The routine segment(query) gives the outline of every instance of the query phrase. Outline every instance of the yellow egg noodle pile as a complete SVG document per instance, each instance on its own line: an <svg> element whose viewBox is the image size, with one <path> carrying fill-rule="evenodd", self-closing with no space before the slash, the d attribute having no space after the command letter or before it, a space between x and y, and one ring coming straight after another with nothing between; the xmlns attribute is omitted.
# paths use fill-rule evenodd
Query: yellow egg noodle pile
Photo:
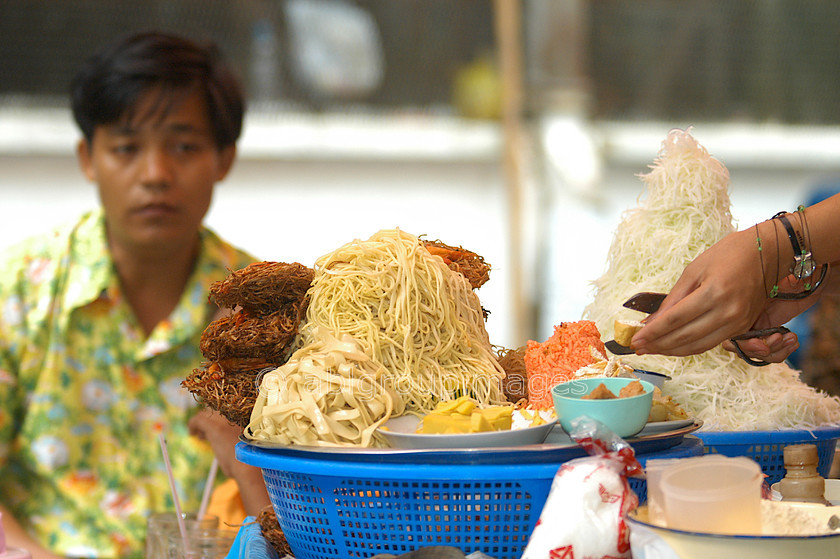
<svg viewBox="0 0 840 559"><path fill-rule="evenodd" d="M317 327L350 335L359 342L364 352L386 369L385 381L405 399L406 410L423 414L433 410L438 401L469 394L482 405L502 404L506 402L500 386L505 373L495 359L485 326L479 298L465 278L449 269L440 257L431 255L417 237L397 229L380 231L366 241L354 241L318 259L305 322L300 328L304 342Z"/></svg>
<svg viewBox="0 0 840 559"><path fill-rule="evenodd" d="M366 241L355 240L316 260L307 314L301 326L297 349L288 364L264 376L249 430L268 440L285 440L300 444L355 444L366 446L381 443L371 433L392 415L408 412L425 415L440 401L470 395L483 406L507 403L500 386L505 373L496 360L484 324L483 312L477 295L462 275L451 271L439 256L432 256L417 237L396 229L379 231ZM334 389L319 385L320 381L343 387L344 381L335 376L334 363L307 358L324 346L323 337L329 334L358 345L359 352L368 358L367 363L344 355L354 363L354 372L342 375L357 381L337 399ZM327 429L308 424L300 417L304 410L318 409L317 415L329 418L332 412L342 411L363 387L370 392L370 381L380 389L365 404L371 408L365 419L355 417L341 434L327 421ZM320 399L315 407L293 403L316 396L300 386L313 384L302 379L301 374L313 375L319 367L316 395ZM280 416L268 403L270 391L274 390L274 404L280 405L277 394L292 387L297 390L285 404L291 405ZM388 409L386 395L393 396L392 409ZM283 425L275 425L279 416Z"/></svg>
<svg viewBox="0 0 840 559"><path fill-rule="evenodd" d="M626 211L615 233L609 253L606 272L594 282L594 300L584 310L584 317L594 321L605 339L612 338L614 318L639 319L639 313L622 307L623 302L638 291L668 292L680 276L685 266L701 253L735 229L730 211L728 170L691 137L690 131L675 129L670 132L650 172L641 176L648 198L640 198L638 207ZM754 368L718 346L702 354L688 357L644 356L625 358L626 362L640 368L670 375L674 379L666 383L664 391L682 405L688 413L704 422L703 430L767 430L785 428L807 429L840 422L840 398L828 396L799 380L799 372L783 363Z"/></svg>

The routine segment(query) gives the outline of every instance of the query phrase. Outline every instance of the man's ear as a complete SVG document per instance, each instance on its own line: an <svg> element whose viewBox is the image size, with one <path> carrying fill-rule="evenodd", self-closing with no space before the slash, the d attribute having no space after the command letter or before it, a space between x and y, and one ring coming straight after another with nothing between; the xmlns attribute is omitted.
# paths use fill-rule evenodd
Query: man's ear
<svg viewBox="0 0 840 559"><path fill-rule="evenodd" d="M219 170L216 181L218 182L223 180L227 175L231 169L235 160L237 151L235 144L232 144L219 151Z"/></svg>
<svg viewBox="0 0 840 559"><path fill-rule="evenodd" d="M96 175L92 160L91 147L90 143L84 138L83 138L78 141L76 150L78 162L83 173L88 180L95 182L96 178Z"/></svg>

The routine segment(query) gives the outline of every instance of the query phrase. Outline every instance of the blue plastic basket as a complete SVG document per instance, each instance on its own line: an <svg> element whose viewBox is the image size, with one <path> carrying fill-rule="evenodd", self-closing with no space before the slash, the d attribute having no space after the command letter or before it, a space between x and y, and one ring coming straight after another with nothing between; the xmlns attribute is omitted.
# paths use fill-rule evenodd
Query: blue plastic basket
<svg viewBox="0 0 840 559"><path fill-rule="evenodd" d="M785 475L783 450L786 445L808 443L817 445L819 457L819 473L824 477L828 476L834 456L837 439L840 438L840 426L831 426L808 430L746 431L717 432L707 431L699 431L694 434L703 440L706 454L716 453L730 457L745 456L755 460L761 467L763 472L767 477L766 481L771 485L781 480Z"/></svg>
<svg viewBox="0 0 840 559"><path fill-rule="evenodd" d="M469 464L439 463L384 463L350 460L345 456L309 452L317 458L283 453L239 443L235 452L240 461L261 468L281 528L297 559L363 558L380 553L399 555L423 547L439 545L458 547L466 553L480 551L497 559L518 559L522 554L547 498L552 481L560 463ZM641 463L650 458L702 455L702 443L695 437L685 437L682 443L671 449L638 457ZM643 501L646 492L643 480L631 480L631 485Z"/></svg>

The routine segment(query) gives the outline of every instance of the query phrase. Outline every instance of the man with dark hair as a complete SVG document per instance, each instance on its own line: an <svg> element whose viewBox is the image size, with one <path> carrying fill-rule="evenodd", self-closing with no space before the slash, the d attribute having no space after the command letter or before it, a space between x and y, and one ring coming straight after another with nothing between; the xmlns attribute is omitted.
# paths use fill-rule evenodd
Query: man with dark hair
<svg viewBox="0 0 840 559"><path fill-rule="evenodd" d="M233 459L234 426L195 414L195 401L179 384L202 361L198 340L217 309L207 300L210 285L256 259L222 240L202 224L216 185L232 168L245 107L239 83L216 49L169 34L141 33L111 45L87 61L72 84L72 109L82 133L77 152L83 174L97 186L102 207L45 236L30 239L0 255L0 507L9 545L27 549L36 557L141 557L147 516L150 512L173 509L158 436L165 434L183 509L197 510L213 453L189 431L206 436L217 453L222 471L238 481L247 513L256 514L269 500L259 471Z"/></svg>

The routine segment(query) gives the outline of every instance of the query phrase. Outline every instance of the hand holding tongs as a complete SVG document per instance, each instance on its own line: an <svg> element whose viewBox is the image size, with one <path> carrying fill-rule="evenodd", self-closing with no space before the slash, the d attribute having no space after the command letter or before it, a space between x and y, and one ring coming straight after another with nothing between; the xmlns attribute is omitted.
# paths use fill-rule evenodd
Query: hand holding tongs
<svg viewBox="0 0 840 559"><path fill-rule="evenodd" d="M765 361L752 358L745 354L737 342L741 340L753 338L763 338L775 333L785 334L791 332L787 327L781 326L766 329L752 330L729 339L735 347L737 353L744 361L753 366L764 366L770 364ZM650 292L641 292L634 295L624 302L623 307L649 314L657 311L668 294ZM609 351L617 355L633 354L633 350L628 347L620 345L613 339L604 344Z"/></svg>

